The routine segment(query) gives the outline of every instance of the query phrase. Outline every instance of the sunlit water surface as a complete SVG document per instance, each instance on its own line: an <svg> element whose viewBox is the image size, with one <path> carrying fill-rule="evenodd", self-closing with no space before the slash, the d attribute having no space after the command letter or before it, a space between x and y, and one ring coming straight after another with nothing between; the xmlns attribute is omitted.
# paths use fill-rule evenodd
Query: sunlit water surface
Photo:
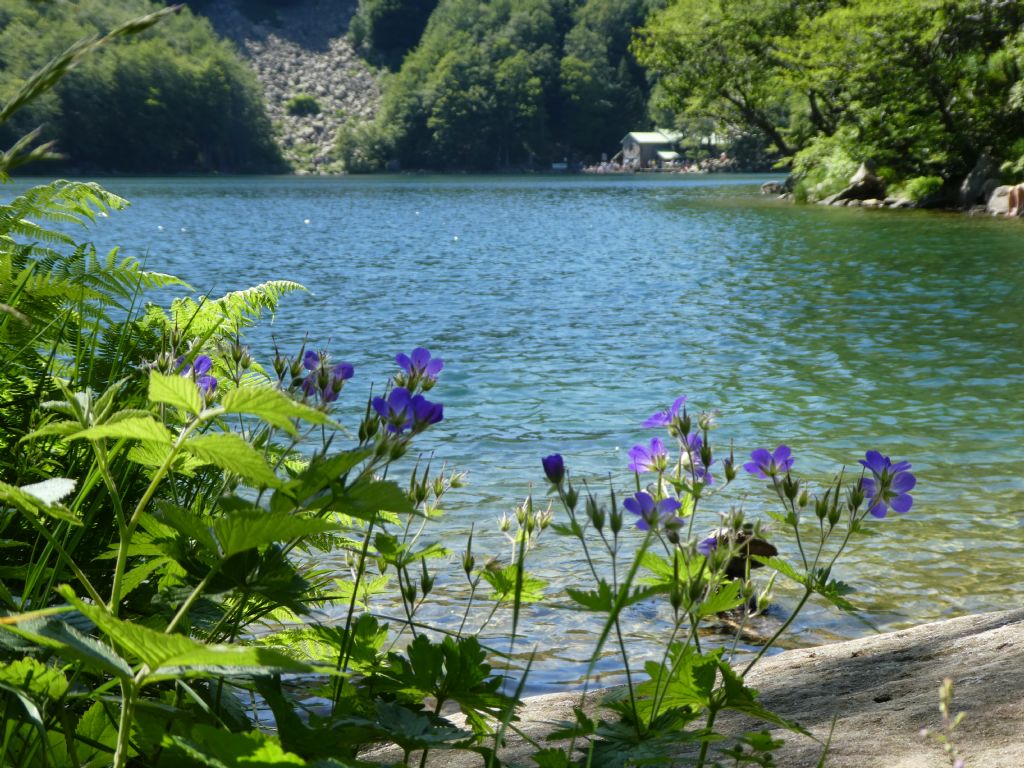
<svg viewBox="0 0 1024 768"><path fill-rule="evenodd" d="M453 627L462 615L457 555L472 524L477 554L509 555L495 520L532 490L545 497L539 457L561 451L577 480L613 475L619 488L629 487L626 450L651 435L639 422L684 392L694 407L720 409L719 443L735 442L737 453L785 442L793 447L801 476L821 481L871 448L912 462L919 481L912 513L871 523L878 536L857 540L833 575L855 585L859 619L813 603L793 626L788 645L820 643L951 616L1020 605L1024 590L1020 570L1024 541L1024 228L1021 223L943 214L792 206L759 197L754 177L658 178L379 177L344 179L261 178L108 180L106 187L132 201L131 209L101 221L90 234L101 248L116 246L214 296L278 277L297 280L311 291L286 297L275 319L253 334L253 346L266 356L273 335L284 348L296 350L306 335L357 367L344 395L354 409L393 372L392 355L424 344L447 361L435 396L445 404L445 421L417 440L421 451L469 473L469 486L448 496L447 515L426 535L452 548L451 582L423 617ZM522 659L537 645L529 690L539 692L578 685L599 624L591 615L569 612L563 588L589 583L581 553L566 540L546 534L530 558L532 570L549 581L546 602L529 607L522 619ZM669 636L670 609L654 602L631 609L627 641L639 658L656 654ZM704 528L715 526L715 512L735 504L756 517L771 500L759 483L745 476L707 505ZM620 664L608 651L597 667L602 684L620 680ZM793 586L777 584L775 622L796 602ZM789 558L797 556L792 541L779 534L776 542ZM507 622L485 636L496 643Z"/></svg>

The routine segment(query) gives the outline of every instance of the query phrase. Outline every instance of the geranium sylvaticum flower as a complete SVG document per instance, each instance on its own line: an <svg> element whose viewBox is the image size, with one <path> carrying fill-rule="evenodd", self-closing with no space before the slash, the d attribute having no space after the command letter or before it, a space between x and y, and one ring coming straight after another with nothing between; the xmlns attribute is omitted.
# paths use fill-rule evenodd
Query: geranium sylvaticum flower
<svg viewBox="0 0 1024 768"><path fill-rule="evenodd" d="M774 452L770 452L766 449L757 449L751 453L752 461L744 464L744 469L748 472L763 479L767 479L780 474L785 474L790 471L794 463L791 453L791 448L781 443Z"/></svg>
<svg viewBox="0 0 1024 768"><path fill-rule="evenodd" d="M657 527L675 526L681 524L682 520L674 514L682 505L678 500L670 497L657 502L650 494L644 491L640 491L622 501L626 510L638 516L637 527L642 530L649 530L652 526Z"/></svg>
<svg viewBox="0 0 1024 768"><path fill-rule="evenodd" d="M674 422L686 401L686 395L678 397L669 409L657 412L653 414L643 422L642 426L645 428L667 427Z"/></svg>
<svg viewBox="0 0 1024 768"><path fill-rule="evenodd" d="M396 382L411 389L420 383L424 390L428 390L435 384L438 375L444 367L444 361L439 358L434 358L426 348L418 347L412 351L411 355L400 353L395 356L395 360L404 373L396 376Z"/></svg>
<svg viewBox="0 0 1024 768"><path fill-rule="evenodd" d="M394 434L398 434L409 428L418 431L443 419L443 406L439 403L432 403L421 395L412 395L405 387L394 387L388 395L387 399L380 397L373 398L372 406L384 423L387 430Z"/></svg>
<svg viewBox="0 0 1024 768"><path fill-rule="evenodd" d="M636 445L627 452L631 462L627 467L632 471L641 473L664 470L668 464L668 456L664 443L658 438L653 438L648 445Z"/></svg>
<svg viewBox="0 0 1024 768"><path fill-rule="evenodd" d="M210 374L212 367L212 361L207 355L198 355L191 365L187 366L182 372L181 376L191 376L194 380L200 391L204 395L208 395L213 392L217 385L217 379ZM178 359L179 366L183 363L183 359Z"/></svg>
<svg viewBox="0 0 1024 768"><path fill-rule="evenodd" d="M859 463L872 473L872 477L861 478L861 487L868 501L868 510L874 517L885 518L889 507L898 513L906 513L912 508L913 500L910 491L916 486L916 477L909 472L911 464L905 461L893 463L890 458L876 451L868 451Z"/></svg>
<svg viewBox="0 0 1024 768"><path fill-rule="evenodd" d="M717 536L712 535L700 541L697 546L698 552L706 557L710 556L711 552L718 548L718 540Z"/></svg>

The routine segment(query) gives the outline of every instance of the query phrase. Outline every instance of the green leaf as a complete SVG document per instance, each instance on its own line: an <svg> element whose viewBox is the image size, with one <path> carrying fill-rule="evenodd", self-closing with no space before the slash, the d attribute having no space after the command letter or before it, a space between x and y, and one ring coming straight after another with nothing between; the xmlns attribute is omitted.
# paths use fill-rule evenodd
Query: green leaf
<svg viewBox="0 0 1024 768"><path fill-rule="evenodd" d="M731 580L703 601L699 607L698 617L702 618L727 611L737 607L743 603L743 598L740 593L742 585L740 580Z"/></svg>
<svg viewBox="0 0 1024 768"><path fill-rule="evenodd" d="M196 383L190 377L164 374L154 370L150 375L148 397L151 402L167 404L193 415L198 415L204 405Z"/></svg>
<svg viewBox="0 0 1024 768"><path fill-rule="evenodd" d="M32 517L38 517L41 513L76 526L81 526L82 522L75 514L59 503L48 503L27 489L34 487L19 488L5 483L0 483L0 502L5 503ZM55 486L45 489L42 494L52 496L55 489L62 489L67 487L59 483ZM42 483L35 486L46 485Z"/></svg>
<svg viewBox="0 0 1024 768"><path fill-rule="evenodd" d="M72 421L51 421L32 432L24 436L20 441L27 441L52 436L65 437L80 431L82 424Z"/></svg>
<svg viewBox="0 0 1024 768"><path fill-rule="evenodd" d="M389 575L382 575L371 578L367 573L360 581L358 593L355 597L354 605L361 610L366 610L368 602L371 596L388 593ZM347 579L335 579L334 583L338 591L332 598L335 602L347 605L352 603L355 590L355 583Z"/></svg>
<svg viewBox="0 0 1024 768"><path fill-rule="evenodd" d="M401 514L411 514L416 510L405 492L392 481L382 481L366 480L349 487L331 504L326 508L364 520L372 521L378 518L380 512L385 511Z"/></svg>
<svg viewBox="0 0 1024 768"><path fill-rule="evenodd" d="M228 413L238 413L251 414L276 427L282 428L292 435L297 435L297 430L293 420L300 419L313 424L327 424L331 421L326 413L296 401L280 390L266 386L247 386L237 388L227 393L221 400L220 406Z"/></svg>
<svg viewBox="0 0 1024 768"><path fill-rule="evenodd" d="M239 435L232 433L224 433L196 437L184 442L182 449L206 464L212 464L228 472L234 473L244 480L258 487L266 486L277 487L281 482L261 454Z"/></svg>
<svg viewBox="0 0 1024 768"><path fill-rule="evenodd" d="M490 584L493 590L491 598L500 601L513 599L515 595L517 576L517 566L513 564L501 569L494 570L486 569L481 572L482 577ZM525 603L537 602L543 598L543 591L547 584L545 580L524 572L522 578L520 602Z"/></svg>
<svg viewBox="0 0 1024 768"><path fill-rule="evenodd" d="M648 717L654 701L660 699L660 706L656 715L677 707L687 707L708 708L711 703L711 696L717 677L717 662L721 649L702 655L698 654L691 646L675 643L672 648L670 666L666 668L653 661L645 664L645 670L650 678L637 686L637 694L647 701L641 703L646 710L643 716Z"/></svg>
<svg viewBox="0 0 1024 768"><path fill-rule="evenodd" d="M775 570L799 584L806 585L807 581L805 577L797 572L793 566L781 558L775 556L766 558L758 555L753 555L753 559Z"/></svg>
<svg viewBox="0 0 1024 768"><path fill-rule="evenodd" d="M75 597L67 587L57 590L95 624L116 645L138 659L150 669L144 677L144 684L177 677L202 677L244 672L251 674L310 673L323 670L295 660L275 649L251 646L206 645L183 635L167 634L116 618L104 609L86 604Z"/></svg>
<svg viewBox="0 0 1024 768"><path fill-rule="evenodd" d="M726 708L744 713L794 732L813 737L809 732L797 723L782 717L763 707L757 700L758 690L746 686L743 680L723 658L716 656L715 661L722 676L722 688L725 694L724 703Z"/></svg>
<svg viewBox="0 0 1024 768"><path fill-rule="evenodd" d="M71 435L71 439L82 439L97 440L106 438L148 441L170 445L173 437L164 425L151 416L145 417L133 417L110 423L94 426Z"/></svg>
<svg viewBox="0 0 1024 768"><path fill-rule="evenodd" d="M211 768L233 768L244 766L255 768L269 768L273 766L306 766L307 762L298 755L284 751L276 738L257 731L234 733L202 723L188 728L188 737L172 734L163 736L162 746L172 752L180 751L189 759Z"/></svg>
<svg viewBox="0 0 1024 768"><path fill-rule="evenodd" d="M614 604L614 597L610 585L602 578L598 583L598 591L588 591L566 588L567 595L575 602L587 610L598 612L611 612Z"/></svg>
<svg viewBox="0 0 1024 768"><path fill-rule="evenodd" d="M41 482L23 486L19 489L24 492L34 497L46 505L53 505L73 493L76 486L76 480L68 478L53 477Z"/></svg>
<svg viewBox="0 0 1024 768"><path fill-rule="evenodd" d="M66 659L80 662L89 668L101 671L123 679L131 677L132 672L127 662L123 659L108 646L93 638L86 636L66 622L50 618L43 619L35 618L12 624L2 624L2 628L38 645L55 650L60 656Z"/></svg>
<svg viewBox="0 0 1024 768"><path fill-rule="evenodd" d="M23 658L0 665L0 683L4 683L13 688L18 688L30 694L35 701L44 705L48 700L55 701L61 699L68 690L68 682L64 673L54 667L45 665L33 658Z"/></svg>
<svg viewBox="0 0 1024 768"><path fill-rule="evenodd" d="M291 514L276 514L259 509L231 511L213 524L213 531L222 551L222 556L229 557L240 552L275 542L286 541L325 532L336 527L330 522L325 520L299 517Z"/></svg>
<svg viewBox="0 0 1024 768"><path fill-rule="evenodd" d="M95 701L78 722L76 730L76 749L78 757L83 766L98 766L110 763L116 746L117 738L116 714L107 712L103 701Z"/></svg>

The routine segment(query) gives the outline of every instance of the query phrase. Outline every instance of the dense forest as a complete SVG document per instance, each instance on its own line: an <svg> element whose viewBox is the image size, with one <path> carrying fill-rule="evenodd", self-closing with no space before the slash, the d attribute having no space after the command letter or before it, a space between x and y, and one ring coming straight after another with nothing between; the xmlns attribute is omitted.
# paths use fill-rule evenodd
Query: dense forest
<svg viewBox="0 0 1024 768"><path fill-rule="evenodd" d="M187 172L284 170L254 75L228 43L218 39L208 22L185 9L140 35L111 46L86 60L51 92L0 127L0 142L5 148L28 129L42 124L43 138L55 140L65 168L90 172ZM30 73L80 39L105 32L122 21L158 9L162 4L141 0L54 2L3 0L0 4L0 99L6 100Z"/></svg>
<svg viewBox="0 0 1024 768"><path fill-rule="evenodd" d="M599 159L602 153L613 154L626 130L649 127L650 81L630 49L632 33L661 2L654 0L493 0L440 0L425 21L423 0L362 0L351 33L369 55L397 70L385 76L383 104L374 123L350 126L340 137L340 148L347 168L367 171L390 163L405 168L467 168L484 169L545 166L553 159ZM416 27L393 24L395 18L424 24L417 41Z"/></svg>

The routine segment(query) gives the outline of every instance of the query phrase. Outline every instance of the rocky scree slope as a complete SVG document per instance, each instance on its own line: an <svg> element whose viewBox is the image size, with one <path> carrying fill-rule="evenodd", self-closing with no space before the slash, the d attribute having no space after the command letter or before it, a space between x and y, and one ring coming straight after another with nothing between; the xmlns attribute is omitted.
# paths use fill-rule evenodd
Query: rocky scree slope
<svg viewBox="0 0 1024 768"><path fill-rule="evenodd" d="M345 36L357 3L334 0L305 0L274 8L269 18L256 20L243 13L237 0L214 0L202 9L219 34L233 41L251 65L263 87L265 103L284 157L298 174L341 172L341 168L335 157L334 145L338 129L348 120L373 118L381 95L374 73L358 55ZM320 110L315 114L293 115L286 110L288 101L299 94L312 96Z"/></svg>

